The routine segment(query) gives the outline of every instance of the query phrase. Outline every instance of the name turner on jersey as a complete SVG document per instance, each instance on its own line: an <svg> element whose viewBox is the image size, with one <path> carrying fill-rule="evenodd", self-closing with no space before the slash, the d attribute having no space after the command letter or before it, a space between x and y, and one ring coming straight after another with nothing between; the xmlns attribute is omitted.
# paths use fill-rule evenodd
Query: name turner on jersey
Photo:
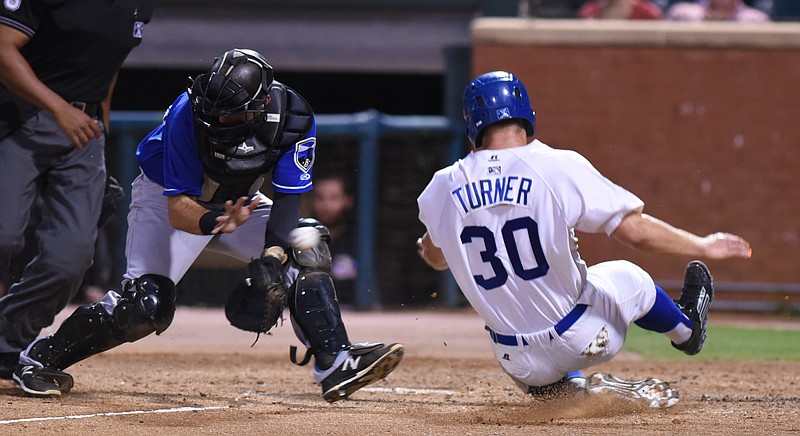
<svg viewBox="0 0 800 436"><path fill-rule="evenodd" d="M481 179L475 182L470 182L452 191L451 194L459 206L467 213L479 208L493 206L499 204L515 204L525 206L529 206L529 196L532 186L532 180L528 178L515 176L509 176L492 179Z"/></svg>

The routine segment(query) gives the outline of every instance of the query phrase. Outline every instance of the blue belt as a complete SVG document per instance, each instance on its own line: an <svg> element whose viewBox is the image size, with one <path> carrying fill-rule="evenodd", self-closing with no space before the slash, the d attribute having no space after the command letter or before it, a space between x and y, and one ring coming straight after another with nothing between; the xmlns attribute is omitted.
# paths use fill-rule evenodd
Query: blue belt
<svg viewBox="0 0 800 436"><path fill-rule="evenodd" d="M581 316L585 311L588 306L585 304L577 304L565 317L554 326L556 333L560 336L573 325ZM503 345L510 346L518 346L517 336L498 334L487 326L484 328L488 331L493 342ZM522 345L525 346L529 343L522 337Z"/></svg>

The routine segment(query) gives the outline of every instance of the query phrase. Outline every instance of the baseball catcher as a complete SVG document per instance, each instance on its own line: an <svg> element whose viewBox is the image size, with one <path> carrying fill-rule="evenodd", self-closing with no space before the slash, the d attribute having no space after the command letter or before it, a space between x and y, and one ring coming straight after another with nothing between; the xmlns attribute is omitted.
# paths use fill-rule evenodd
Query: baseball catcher
<svg viewBox="0 0 800 436"><path fill-rule="evenodd" d="M179 95L164 115L163 123L142 140L136 154L142 172L133 184L126 251L128 260L121 293L110 291L99 301L78 308L53 335L36 340L22 353L13 378L27 394L54 397L70 390L74 381L64 370L75 363L126 342L136 341L152 333L161 334L171 325L175 311L176 285L202 251L209 249L247 262L248 279L234 290L226 306L226 314L234 326L263 334L279 321L287 304L295 331L314 359L313 378L322 386L323 398L331 402L345 398L365 385L386 377L398 364L404 353L402 344L352 345L343 324L330 271L330 257L325 237L311 250L289 251L288 235L299 223L300 194L312 189L311 177L317 143L315 117L308 103L293 89L273 79L273 70L261 54L247 49L233 49L216 58L209 72L191 78L185 92ZM274 195L270 199L258 189L269 178ZM302 221L324 233L328 230L316 222Z"/></svg>

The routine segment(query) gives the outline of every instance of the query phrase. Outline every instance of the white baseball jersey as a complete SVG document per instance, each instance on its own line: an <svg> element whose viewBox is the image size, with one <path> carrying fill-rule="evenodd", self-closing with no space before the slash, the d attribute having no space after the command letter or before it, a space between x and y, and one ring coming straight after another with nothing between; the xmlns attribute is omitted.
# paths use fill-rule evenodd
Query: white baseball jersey
<svg viewBox="0 0 800 436"><path fill-rule="evenodd" d="M586 287L586 266L578 254L574 229L584 232L611 234L626 215L644 205L639 198L604 177L581 155L574 151L554 149L537 140L528 145L509 149L475 151L452 165L437 172L418 200L420 220L424 223L433 244L442 249L450 269L463 293L488 326L499 333L527 333L551 328L573 308Z"/></svg>

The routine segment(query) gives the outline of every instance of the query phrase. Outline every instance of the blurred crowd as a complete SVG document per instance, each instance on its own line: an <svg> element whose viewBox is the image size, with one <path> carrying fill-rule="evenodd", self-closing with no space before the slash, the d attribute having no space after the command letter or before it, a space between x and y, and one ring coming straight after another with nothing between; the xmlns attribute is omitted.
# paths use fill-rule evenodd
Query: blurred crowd
<svg viewBox="0 0 800 436"><path fill-rule="evenodd" d="M697 22L702 21L762 22L777 21L800 21L800 1L796 0L528 0L527 5L527 15L543 18L586 19L636 19Z"/></svg>

